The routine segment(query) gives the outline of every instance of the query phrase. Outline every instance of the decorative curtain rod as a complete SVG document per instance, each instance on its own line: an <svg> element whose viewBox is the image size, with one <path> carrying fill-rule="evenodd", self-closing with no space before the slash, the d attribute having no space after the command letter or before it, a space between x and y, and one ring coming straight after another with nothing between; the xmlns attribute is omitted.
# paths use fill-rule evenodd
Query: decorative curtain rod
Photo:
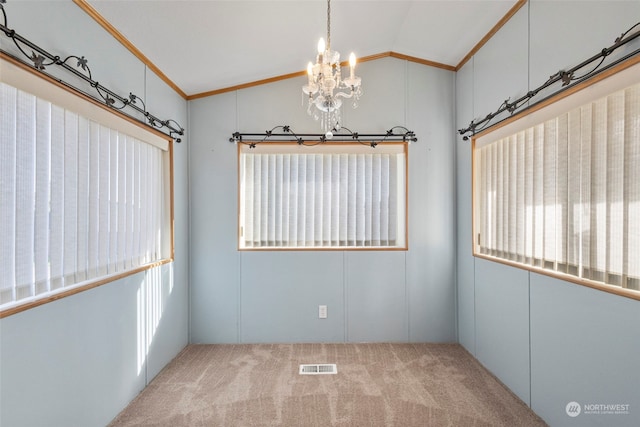
<svg viewBox="0 0 640 427"><path fill-rule="evenodd" d="M0 24L0 29L6 37L10 38L19 50L31 63L16 57L2 49L0 51L20 62L32 67L39 72L82 94L90 97L98 101L102 100L106 106L125 114L132 119L154 128L159 129L177 142L181 142L180 136L184 135L184 129L174 119L162 120L147 111L144 101L140 97L130 92L128 97L121 96L93 80L91 71L84 56L79 57L74 55L68 56L64 59L45 50L8 27L6 11L3 5L7 0L0 0L0 8L3 20ZM100 99L92 95L72 84L53 76L45 71L46 67L53 65L58 66L83 80L95 89ZM144 115L145 119L141 119L121 111L128 107ZM71 59L78 61L75 68L66 63ZM31 49L31 56L25 51L25 47ZM138 106L138 101L142 106Z"/></svg>
<svg viewBox="0 0 640 427"><path fill-rule="evenodd" d="M291 130L290 126L277 126L263 133L245 133L235 132L229 140L230 142L244 144L254 148L260 143L277 142L295 142L299 145L311 146L329 142L355 142L375 148L379 143L400 142L416 142L417 140L415 133L402 126L396 126L387 131L383 134L362 134L357 132L353 132L345 127L341 127L339 131L335 128L330 132L319 134L297 134ZM279 129L283 131L280 133L273 133Z"/></svg>
<svg viewBox="0 0 640 427"><path fill-rule="evenodd" d="M612 66L640 53L640 48L635 50L605 67L600 69L606 57L610 55L613 51L639 37L640 37L640 27L635 33L628 35L631 31L640 26L640 22L633 26L619 37L615 39L614 44L607 48L603 49L597 54L566 71L562 70L553 75L543 84L537 88L530 91L525 95L512 102L508 99L504 101L497 111L489 114L484 118L478 121L472 120L468 127L458 131L463 136L463 140L468 140L470 136L464 135L470 132L472 136L481 131L491 127L490 123L494 118L505 111L508 111L512 115L540 92L558 81L562 81L562 88L555 93L553 95L591 77L596 75ZM576 77L574 73L599 60L595 67L581 76ZM533 106L532 105L521 110L524 111ZM545 101L543 99L538 102Z"/></svg>

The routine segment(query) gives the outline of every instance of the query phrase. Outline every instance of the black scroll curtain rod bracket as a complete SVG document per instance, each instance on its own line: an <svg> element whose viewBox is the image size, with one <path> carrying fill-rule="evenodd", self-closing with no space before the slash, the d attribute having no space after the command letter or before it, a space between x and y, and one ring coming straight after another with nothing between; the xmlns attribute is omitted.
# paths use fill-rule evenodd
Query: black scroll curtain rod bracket
<svg viewBox="0 0 640 427"><path fill-rule="evenodd" d="M381 134L364 134L352 131L344 126L339 129L333 128L332 131L322 134L302 133L298 134L293 131L290 126L285 125L281 126L276 126L262 133L248 133L234 132L229 140L232 143L239 143L247 145L251 148L255 148L259 144L273 142L294 142L299 145L312 146L329 142L355 142L375 148L378 144L394 142L416 142L417 140L415 133L402 126L396 126Z"/></svg>
<svg viewBox="0 0 640 427"><path fill-rule="evenodd" d="M71 89L98 101L134 120L161 131L177 142L181 142L180 136L184 135L184 129L173 119L162 120L147 111L144 101L138 96L130 92L128 96L121 96L94 80L87 59L83 56L70 55L63 59L59 56L52 54L8 27L7 16L4 5L7 0L0 0L0 31L13 42L20 52L27 59L19 58L0 48L0 52L30 67ZM65 70L84 81L94 90L98 97L72 84L53 76L45 71L49 66L55 66ZM125 112L132 109L143 115L144 119L139 118ZM75 62L75 67L69 64Z"/></svg>
<svg viewBox="0 0 640 427"><path fill-rule="evenodd" d="M465 128L458 131L463 137L464 140L468 140L469 136L465 134L471 133L471 136L492 126L491 123L495 117L506 111L511 115L517 112L526 110L525 105L543 90L558 82L562 82L562 86L556 93L566 89L578 83L588 79L611 67L640 53L640 48L635 50L605 67L601 68L604 61L615 50L637 38L640 37L640 21L628 30L620 35L611 46L603 49L593 56L568 70L561 70L554 74L543 84L523 96L512 102L507 98L496 111L487 115L483 118L479 120L472 120L470 124ZM583 69L593 64L595 64L589 71L576 75Z"/></svg>

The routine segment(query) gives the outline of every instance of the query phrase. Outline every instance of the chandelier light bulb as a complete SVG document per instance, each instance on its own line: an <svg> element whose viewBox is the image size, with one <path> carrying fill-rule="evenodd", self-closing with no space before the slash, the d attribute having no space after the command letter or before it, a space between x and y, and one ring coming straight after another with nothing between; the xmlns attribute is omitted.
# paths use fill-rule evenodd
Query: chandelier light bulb
<svg viewBox="0 0 640 427"><path fill-rule="evenodd" d="M309 85L311 86L313 83L313 65L310 61L307 66L308 82Z"/></svg>
<svg viewBox="0 0 640 427"><path fill-rule="evenodd" d="M351 52L349 59L349 61L350 67L354 68L356 64L356 58L355 53Z"/></svg>
<svg viewBox="0 0 640 427"><path fill-rule="evenodd" d="M321 37L318 42L317 48L318 52L318 54L322 55L324 53L325 49L325 43L324 38Z"/></svg>
<svg viewBox="0 0 640 427"><path fill-rule="evenodd" d="M349 57L350 73L350 78L353 79L354 77L354 71L356 63L356 57L354 53L352 51Z"/></svg>

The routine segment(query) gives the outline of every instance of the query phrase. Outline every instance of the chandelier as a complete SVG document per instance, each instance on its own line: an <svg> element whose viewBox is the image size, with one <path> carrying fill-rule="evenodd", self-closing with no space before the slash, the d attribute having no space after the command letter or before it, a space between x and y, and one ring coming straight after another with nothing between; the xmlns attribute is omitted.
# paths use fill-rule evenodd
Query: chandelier
<svg viewBox="0 0 640 427"><path fill-rule="evenodd" d="M356 59L355 54L351 53L349 60L350 72L349 77L343 79L341 75L340 53L331 49L330 26L331 1L327 0L327 42L321 37L318 43L318 52L315 64L309 62L307 67L308 83L302 87L302 91L308 96L308 104L307 111L316 121L321 120L321 127L329 139L332 135L332 130L339 130L341 126L341 114L342 98L352 99L353 108L357 108L357 102L362 94L361 79L354 74Z"/></svg>

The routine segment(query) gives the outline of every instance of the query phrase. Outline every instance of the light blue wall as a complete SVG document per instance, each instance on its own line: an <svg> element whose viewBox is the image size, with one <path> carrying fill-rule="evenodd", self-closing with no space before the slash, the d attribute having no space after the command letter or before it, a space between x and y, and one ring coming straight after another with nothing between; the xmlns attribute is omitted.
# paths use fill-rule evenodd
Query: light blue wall
<svg viewBox="0 0 640 427"><path fill-rule="evenodd" d="M313 251L309 252L237 252L237 147L228 141L233 131L262 132L277 125L290 125L298 133L319 132L319 125L307 116L301 93L302 77L196 100L189 102L191 146L191 255L192 275L191 312L191 343L251 342L290 342L455 341L455 222L453 120L454 74L444 70L389 58L360 64L357 72L363 78L365 92L358 109L344 108L344 125L360 133L380 133L396 125L403 125L416 132L419 141L409 146L409 250L405 252L388 251L368 252ZM328 305L328 319L318 319L318 307Z"/></svg>
<svg viewBox="0 0 640 427"><path fill-rule="evenodd" d="M0 426L103 426L109 423L186 344L188 339L188 140L174 146L174 163L176 259L173 263L77 294L0 320ZM4 5L9 27L47 49L64 57L72 54L86 57L95 80L125 96L131 91L143 98L150 112L162 118L172 118L187 126L187 103L117 42L71 1L11 1ZM0 38L4 49L12 49L3 34Z"/></svg>
<svg viewBox="0 0 640 427"><path fill-rule="evenodd" d="M474 259L471 254L471 162L470 143L459 137L456 143L457 175L457 251L458 331L460 343L538 414L552 426L640 426L640 372L635 365L640 356L640 332L634 327L640 319L640 302L485 260ZM496 110L506 98L515 99L541 84L558 70L569 68L612 44L616 38L640 19L640 1L530 1L456 74L456 128L466 127L473 118L480 118ZM630 404L630 415L580 415L573 419L565 413L566 404L572 401L584 404Z"/></svg>

